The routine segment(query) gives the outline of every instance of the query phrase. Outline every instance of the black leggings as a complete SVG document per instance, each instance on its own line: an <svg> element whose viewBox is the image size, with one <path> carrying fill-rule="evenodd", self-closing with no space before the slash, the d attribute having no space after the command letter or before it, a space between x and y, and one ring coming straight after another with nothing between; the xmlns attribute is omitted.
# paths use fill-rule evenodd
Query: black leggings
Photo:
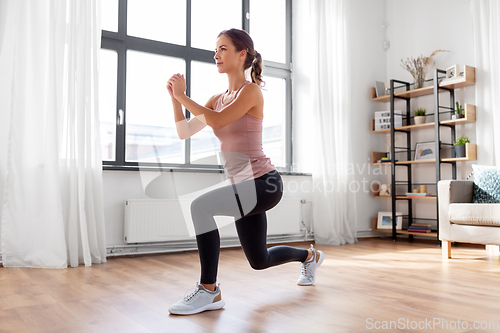
<svg viewBox="0 0 500 333"><path fill-rule="evenodd" d="M209 284L216 283L220 246L220 235L213 216L231 216L235 217L236 228L242 248L252 268L259 270L289 262L296 261L305 262L309 250L287 246L275 246L268 249L266 245L267 233L267 224L266 211L277 205L283 196L283 186L281 176L276 169L258 178L221 187L197 197L191 204L191 210L196 236L201 266L201 274L200 283Z"/></svg>

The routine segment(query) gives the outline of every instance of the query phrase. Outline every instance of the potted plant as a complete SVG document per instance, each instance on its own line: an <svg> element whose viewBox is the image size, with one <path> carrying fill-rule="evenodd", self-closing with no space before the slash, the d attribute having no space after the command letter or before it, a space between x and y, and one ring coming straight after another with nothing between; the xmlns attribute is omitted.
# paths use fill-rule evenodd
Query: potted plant
<svg viewBox="0 0 500 333"><path fill-rule="evenodd" d="M462 135L453 143L455 151L456 157L459 158L465 157L465 147L466 143L470 143L470 139L466 136Z"/></svg>
<svg viewBox="0 0 500 333"><path fill-rule="evenodd" d="M424 108L419 108L416 110L414 110L414 115L415 125L417 125L424 124L426 121L426 109Z"/></svg>
<svg viewBox="0 0 500 333"><path fill-rule="evenodd" d="M465 118L464 117L464 110L461 105L457 102L456 102L455 119Z"/></svg>

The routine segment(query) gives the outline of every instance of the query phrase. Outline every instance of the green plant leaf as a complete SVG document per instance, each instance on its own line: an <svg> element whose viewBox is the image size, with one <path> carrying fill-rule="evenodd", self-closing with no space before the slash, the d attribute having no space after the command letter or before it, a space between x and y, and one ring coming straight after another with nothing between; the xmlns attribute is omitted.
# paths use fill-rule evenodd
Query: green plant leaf
<svg viewBox="0 0 500 333"><path fill-rule="evenodd" d="M453 144L454 146L461 145L465 145L466 143L470 143L470 139L466 136L463 135L461 136L457 139L456 140Z"/></svg>

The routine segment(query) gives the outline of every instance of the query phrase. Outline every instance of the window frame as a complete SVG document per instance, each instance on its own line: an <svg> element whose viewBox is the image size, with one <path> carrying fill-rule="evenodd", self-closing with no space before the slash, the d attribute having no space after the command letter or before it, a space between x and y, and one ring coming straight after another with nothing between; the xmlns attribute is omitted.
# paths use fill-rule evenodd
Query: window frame
<svg viewBox="0 0 500 333"><path fill-rule="evenodd" d="M147 170L162 171L167 169L179 171L224 172L223 165L191 164L191 138L184 140L185 163L171 163L129 162L125 161L126 145L127 112L126 107L126 52L130 50L165 56L177 57L185 60L186 64L185 73L187 89L186 94L191 96L191 62L196 61L213 64L214 51L199 49L191 47L191 0L186 0L186 45L180 45L146 39L127 35L127 0L118 0L118 32L102 30L101 48L117 52L117 75L116 126L115 161L102 161L104 170L140 170ZM286 63L280 63L264 60L263 77L268 76L285 80L286 90L286 123L284 128L285 132L285 167L276 167L278 171L291 172L293 156L292 137L292 84L291 80L292 64L292 0L286 0ZM250 10L250 0L242 0L242 29L249 32L251 23ZM120 111L123 111L122 125L118 122ZM185 110L185 117L189 121L191 113Z"/></svg>

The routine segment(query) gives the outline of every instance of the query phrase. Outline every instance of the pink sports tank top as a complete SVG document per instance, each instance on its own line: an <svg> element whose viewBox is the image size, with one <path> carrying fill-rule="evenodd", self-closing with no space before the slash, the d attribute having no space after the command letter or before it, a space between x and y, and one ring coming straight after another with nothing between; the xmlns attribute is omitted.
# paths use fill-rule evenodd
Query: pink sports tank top
<svg viewBox="0 0 500 333"><path fill-rule="evenodd" d="M262 138L263 120L254 117L246 113L242 117L220 129L213 131L221 143L221 151L225 170L230 181L230 183L234 183L257 178L267 173L276 169L269 158L264 154L262 144ZM231 100L224 104L223 100L225 93L221 95L215 103L214 110L219 112L233 101L244 86L252 82L246 80Z"/></svg>

